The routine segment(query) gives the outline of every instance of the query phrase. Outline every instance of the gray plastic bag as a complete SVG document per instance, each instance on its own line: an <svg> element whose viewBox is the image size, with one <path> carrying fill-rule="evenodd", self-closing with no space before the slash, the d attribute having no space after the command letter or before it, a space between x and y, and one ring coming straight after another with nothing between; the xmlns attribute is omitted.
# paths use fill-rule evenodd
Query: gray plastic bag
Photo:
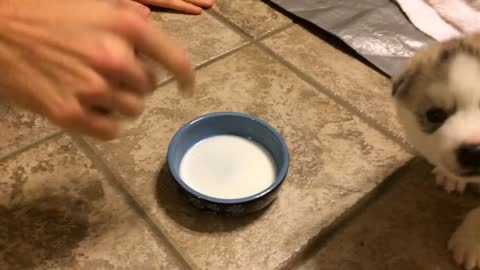
<svg viewBox="0 0 480 270"><path fill-rule="evenodd" d="M342 40L359 54L390 76L396 74L402 67L407 59L413 54L415 50L434 41L433 39L414 27L394 1L386 0L270 0L275 4L288 12L308 21L338 37Z"/></svg>

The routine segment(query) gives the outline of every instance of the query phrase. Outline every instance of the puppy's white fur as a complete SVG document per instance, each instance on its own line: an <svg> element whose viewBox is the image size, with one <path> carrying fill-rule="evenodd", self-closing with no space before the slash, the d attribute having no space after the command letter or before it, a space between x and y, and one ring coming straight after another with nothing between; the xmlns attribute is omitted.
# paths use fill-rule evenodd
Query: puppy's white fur
<svg viewBox="0 0 480 270"><path fill-rule="evenodd" d="M449 107L456 106L456 111L437 131L432 134L427 134L423 132L419 126L415 112L397 102L397 109L400 121L405 129L408 141L425 157L432 163L441 168L446 172L456 175L461 173L460 169L456 163L455 152L459 145L463 143L480 143L480 59L476 59L463 53L459 53L458 55L454 56L446 74L447 80L434 82L423 90L426 96L431 98L440 106ZM470 181L476 181L477 179L471 177Z"/></svg>
<svg viewBox="0 0 480 270"><path fill-rule="evenodd" d="M457 150L461 144L480 144L480 36L472 36L466 38L440 43L420 51L416 54L404 72L394 82L394 98L400 122L403 126L408 140L420 154L436 166L435 171L437 183L444 186L447 191L463 191L467 182L480 182L480 176L462 177L462 169L457 160ZM480 207L470 212L449 241L449 247L452 251L455 261L468 269L480 268ZM419 119L430 107L446 108L452 112L442 125L433 131L426 131Z"/></svg>

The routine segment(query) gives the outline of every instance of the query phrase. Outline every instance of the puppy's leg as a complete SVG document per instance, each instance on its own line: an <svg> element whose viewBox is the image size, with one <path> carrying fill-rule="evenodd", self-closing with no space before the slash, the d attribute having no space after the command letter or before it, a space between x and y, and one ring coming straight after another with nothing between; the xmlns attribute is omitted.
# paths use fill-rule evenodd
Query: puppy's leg
<svg viewBox="0 0 480 270"><path fill-rule="evenodd" d="M467 181L459 177L454 176L450 174L446 171L440 167L436 167L432 172L435 174L436 178L436 184L441 187L449 193L456 191L460 193L463 193L466 187L467 183Z"/></svg>
<svg viewBox="0 0 480 270"><path fill-rule="evenodd" d="M459 265L463 265L465 269L470 270L480 266L480 207L471 211L466 217L462 224L458 228L451 238L449 242L449 248L453 253L454 259Z"/></svg>

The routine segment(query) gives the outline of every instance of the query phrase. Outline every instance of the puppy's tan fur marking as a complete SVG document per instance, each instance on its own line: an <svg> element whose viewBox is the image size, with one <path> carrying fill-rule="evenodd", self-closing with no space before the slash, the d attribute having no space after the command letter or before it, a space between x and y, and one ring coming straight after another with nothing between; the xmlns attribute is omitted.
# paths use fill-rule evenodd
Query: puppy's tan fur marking
<svg viewBox="0 0 480 270"><path fill-rule="evenodd" d="M480 58L480 34L463 38L455 39L441 43L437 43L431 46L418 50L416 54L411 58L404 71L393 79L393 95L400 98L410 95L409 91L405 91L408 89L420 87L442 78L446 78L446 74L448 71L447 67L453 56L464 53Z"/></svg>

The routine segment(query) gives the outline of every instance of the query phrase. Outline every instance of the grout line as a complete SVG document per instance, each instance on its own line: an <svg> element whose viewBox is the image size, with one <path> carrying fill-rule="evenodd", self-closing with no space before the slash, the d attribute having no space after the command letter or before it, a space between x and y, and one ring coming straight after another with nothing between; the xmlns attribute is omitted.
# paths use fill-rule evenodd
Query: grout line
<svg viewBox="0 0 480 270"><path fill-rule="evenodd" d="M156 89L157 89L166 85L173 81L174 81L174 79L172 75L169 75L161 81L156 85Z"/></svg>
<svg viewBox="0 0 480 270"><path fill-rule="evenodd" d="M250 40L251 41L256 40L260 40L269 37L286 29L296 24L292 21L288 22L281 26L265 33L261 34L257 37L255 37L252 35L243 30L242 28L235 24L227 18L213 9L206 11L215 18L234 31L246 39Z"/></svg>
<svg viewBox="0 0 480 270"><path fill-rule="evenodd" d="M398 177L394 177L397 175L401 175L406 167L416 161L415 158L405 163L405 164L395 171L383 181L378 184L369 192L363 196L349 208L341 214L332 222L321 230L317 235L308 240L308 242L296 252L286 261L275 268L275 270L285 270L296 269L313 256L314 256L316 252L326 245L332 237L346 228L352 221L363 213L363 210L371 205L380 198L381 195L392 188L398 181Z"/></svg>
<svg viewBox="0 0 480 270"><path fill-rule="evenodd" d="M3 162L11 158L29 150L43 143L61 136L63 133L63 131L58 131L45 137L39 140L22 147L19 148L1 157L0 158L0 162Z"/></svg>
<svg viewBox="0 0 480 270"><path fill-rule="evenodd" d="M229 20L224 16L213 9L209 9L208 11L207 9L208 14L209 14L216 19L244 38L248 40L253 40L254 37L246 32L240 27L235 24Z"/></svg>
<svg viewBox="0 0 480 270"><path fill-rule="evenodd" d="M252 42L259 47L265 52L288 68L290 70L299 77L314 87L320 92L328 97L332 100L337 104L341 106L354 115L358 117L371 127L375 129L381 133L389 139L401 146L404 150L412 154L415 152L412 146L411 146L401 138L386 128L384 127L371 117L363 113L347 101L337 95L329 89L320 83L310 76L301 71L300 69L277 54L272 50L268 47L262 43L257 41Z"/></svg>
<svg viewBox="0 0 480 270"><path fill-rule="evenodd" d="M164 234L162 230L146 212L141 205L135 198L129 190L115 175L109 168L106 161L98 154L98 149L94 146L89 145L84 139L76 136L72 138L83 152L104 175L109 183L111 185L123 196L127 203L146 223L151 232L156 236L156 240L161 242L161 243L177 261L183 269L189 270L196 269L195 264L185 257L168 237Z"/></svg>
<svg viewBox="0 0 480 270"><path fill-rule="evenodd" d="M193 67L194 70L199 70L203 68L219 61L229 56L247 46L252 44L253 43L249 40L245 40L243 43L237 46L232 49L217 55L198 64ZM174 81L174 77L172 75L168 75L164 80L157 84L156 88L159 88L164 86Z"/></svg>
<svg viewBox="0 0 480 270"><path fill-rule="evenodd" d="M270 37L278 33L288 29L289 28L295 25L295 23L293 22L289 22L282 26L273 30L273 31L268 32L261 35L255 38L254 40L259 41Z"/></svg>
<svg viewBox="0 0 480 270"><path fill-rule="evenodd" d="M212 58L202 62L198 64L195 68L196 69L201 69L208 66L225 58L248 46L252 44L252 41L248 40L244 40L246 41L240 45L239 45L228 51L218 55Z"/></svg>

